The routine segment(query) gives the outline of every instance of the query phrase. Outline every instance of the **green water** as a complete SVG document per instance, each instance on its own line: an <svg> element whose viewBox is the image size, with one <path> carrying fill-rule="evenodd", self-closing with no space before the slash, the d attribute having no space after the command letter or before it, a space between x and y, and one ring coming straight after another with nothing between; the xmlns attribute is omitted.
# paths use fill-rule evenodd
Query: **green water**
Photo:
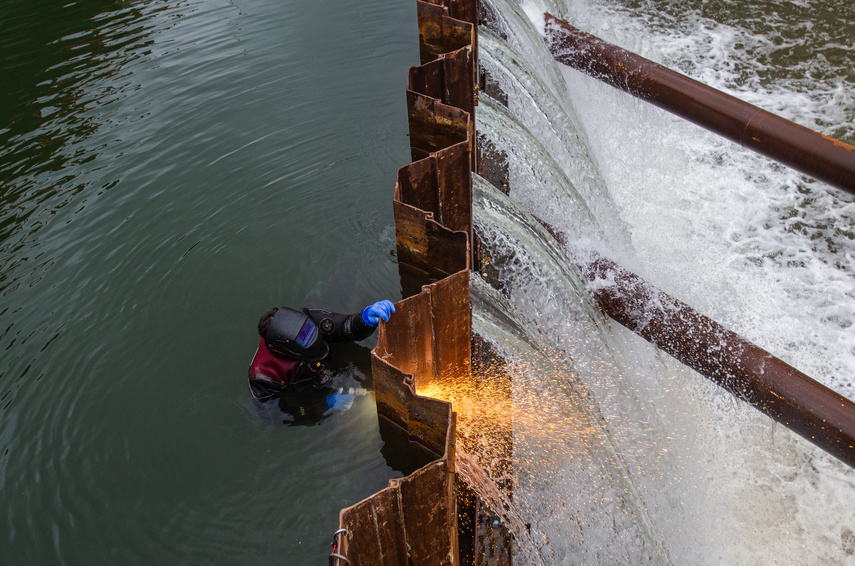
<svg viewBox="0 0 855 566"><path fill-rule="evenodd" d="M744 97L746 93L763 91L767 96L756 101L777 112L789 115L809 127L851 144L855 142L855 126L852 119L849 90L855 79L855 3L848 0L708 0L692 3L676 0L605 0L600 2L624 11L655 33L670 29L669 34L693 37L696 41L683 55L667 62L688 75L697 76ZM798 112L781 99L800 95L806 99L800 104L810 107ZM707 50L697 49L698 45L705 46Z"/></svg>
<svg viewBox="0 0 855 566"><path fill-rule="evenodd" d="M398 474L383 459L372 398L359 398L352 409L310 427L270 426L261 421L252 404L244 376L257 344L256 319L269 307L283 304L320 306L351 313L376 300L400 298L391 203L395 169L409 161L404 85L407 67L418 63L415 3L386 0L314 3L266 0L169 0L52 2L7 0L0 5L0 144L0 564L324 564L339 510L373 493ZM359 373L367 375L369 343L349 350Z"/></svg>

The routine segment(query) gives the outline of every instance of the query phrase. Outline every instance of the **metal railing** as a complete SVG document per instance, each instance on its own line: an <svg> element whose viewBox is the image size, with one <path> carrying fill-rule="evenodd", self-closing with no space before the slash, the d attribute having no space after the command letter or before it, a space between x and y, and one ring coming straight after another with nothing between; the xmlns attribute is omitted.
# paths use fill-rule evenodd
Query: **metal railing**
<svg viewBox="0 0 855 566"><path fill-rule="evenodd" d="M546 13L546 42L556 60L692 122L781 163L855 196L855 147L821 134L752 105L580 30Z"/></svg>
<svg viewBox="0 0 855 566"><path fill-rule="evenodd" d="M609 260L600 258L590 264L580 267L589 279L611 282L596 294L600 310L814 444L855 468L855 403L826 387L779 359L647 283ZM855 195L855 148L772 114L579 30L547 13L546 41L555 59L778 161Z"/></svg>

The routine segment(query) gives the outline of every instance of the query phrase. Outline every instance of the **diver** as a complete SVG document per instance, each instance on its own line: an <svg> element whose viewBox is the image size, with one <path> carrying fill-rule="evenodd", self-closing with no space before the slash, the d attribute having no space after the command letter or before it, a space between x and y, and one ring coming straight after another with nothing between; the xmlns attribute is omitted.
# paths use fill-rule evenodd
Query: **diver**
<svg viewBox="0 0 855 566"><path fill-rule="evenodd" d="M248 377L250 391L262 416L267 420L273 420L270 409L273 401L277 401L279 411L285 415L285 424L316 423L334 410L346 410L352 405L354 396L365 393L364 389L335 387L325 363L330 352L329 343L359 342L372 335L381 320L388 321L395 308L391 301L383 300L366 307L358 314L341 314L319 309L273 308L262 315L258 323L259 345L249 369Z"/></svg>

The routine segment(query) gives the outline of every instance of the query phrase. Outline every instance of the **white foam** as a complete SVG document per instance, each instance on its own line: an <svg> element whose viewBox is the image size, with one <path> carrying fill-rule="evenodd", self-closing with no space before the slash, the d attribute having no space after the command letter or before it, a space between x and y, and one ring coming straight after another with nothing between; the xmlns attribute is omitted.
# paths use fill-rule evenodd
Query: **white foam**
<svg viewBox="0 0 855 566"><path fill-rule="evenodd" d="M541 36L545 36L545 25L544 9L531 0L523 0L520 4L520 6L535 28Z"/></svg>
<svg viewBox="0 0 855 566"><path fill-rule="evenodd" d="M853 398L855 392L855 254L855 201L673 116L571 70L562 71L603 177L623 220L631 227L633 247L614 251L621 263L805 372ZM586 375L586 382L608 424L609 432L674 563L713 564L728 563L855 564L855 472L696 375L652 354L635 335L618 332L626 341L626 366L634 369L631 386ZM716 23L689 13L684 21L573 2L579 27L732 93L745 92L742 99L828 133L852 132L852 89L831 74L830 80L802 81L795 72L770 81L770 56L782 43L736 25ZM547 63L533 44L534 31L522 29L508 39L554 89ZM539 137L547 130L533 111L529 117L511 101L511 112ZM571 462L544 464L539 473L561 481L574 471ZM574 535L573 526L540 525L553 541ZM517 307L540 316L550 305L533 310L527 301L537 293L525 290ZM545 139L540 142L560 164L564 156ZM532 191L521 204L533 209L539 197ZM552 212L572 223L574 212L563 208ZM508 30L517 31L519 22L508 16ZM573 184L573 165L561 164ZM532 1L520 6L530 20ZM560 511L547 506L543 513L559 516ZM555 502L564 505L557 486Z"/></svg>
<svg viewBox="0 0 855 566"><path fill-rule="evenodd" d="M855 199L782 166L617 91L571 72L574 96L596 156L618 155L618 159L598 159L611 193L632 228L637 256L624 261L637 263L644 276L842 394L855 399L855 286ZM792 63L794 68L781 72L770 63L782 53L810 39L781 40L773 21L769 37L729 24L720 24L688 11L680 21L606 7L590 20L611 22L605 38L758 106L829 135L852 132L851 116L855 113L852 91L823 58ZM827 80L802 79L811 75L828 76Z"/></svg>

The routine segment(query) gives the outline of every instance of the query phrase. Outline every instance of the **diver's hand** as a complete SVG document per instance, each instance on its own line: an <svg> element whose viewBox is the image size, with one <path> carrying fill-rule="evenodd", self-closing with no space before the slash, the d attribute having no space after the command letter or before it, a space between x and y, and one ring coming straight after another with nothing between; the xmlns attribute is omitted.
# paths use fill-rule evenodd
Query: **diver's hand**
<svg viewBox="0 0 855 566"><path fill-rule="evenodd" d="M346 411L352 407L354 399L354 395L350 393L344 393L342 389L340 389L336 392L334 392L327 396L327 400L328 408L334 411Z"/></svg>
<svg viewBox="0 0 855 566"><path fill-rule="evenodd" d="M372 327L376 327L381 319L387 322L392 312L395 312L395 308L392 302L388 300L382 300L371 305L365 308L362 313L362 318L365 323Z"/></svg>

